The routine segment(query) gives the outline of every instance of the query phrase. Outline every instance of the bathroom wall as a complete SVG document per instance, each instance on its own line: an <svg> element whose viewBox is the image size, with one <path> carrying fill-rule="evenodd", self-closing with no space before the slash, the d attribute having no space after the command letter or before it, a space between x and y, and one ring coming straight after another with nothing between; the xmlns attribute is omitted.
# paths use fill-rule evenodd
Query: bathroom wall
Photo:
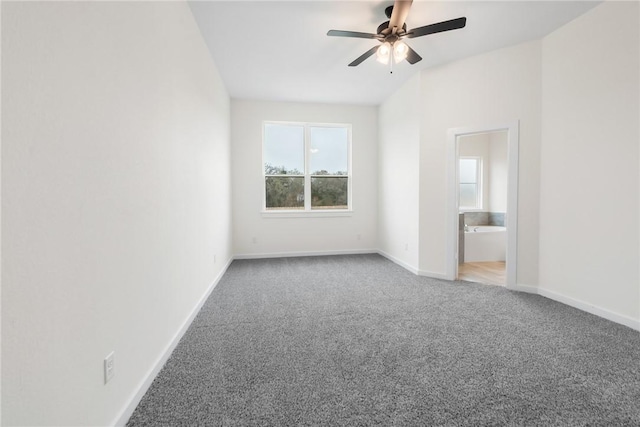
<svg viewBox="0 0 640 427"><path fill-rule="evenodd" d="M483 195L483 208L480 212L464 212L464 220L467 225L493 225L504 226L507 201L507 131L476 134L464 136L458 139L459 157L481 157L483 161L482 181Z"/></svg>
<svg viewBox="0 0 640 427"><path fill-rule="evenodd" d="M507 158L507 139L508 135L506 131L494 132L488 134L489 157L490 171L489 169L488 201L489 211L504 213L507 209L507 167L508 163Z"/></svg>

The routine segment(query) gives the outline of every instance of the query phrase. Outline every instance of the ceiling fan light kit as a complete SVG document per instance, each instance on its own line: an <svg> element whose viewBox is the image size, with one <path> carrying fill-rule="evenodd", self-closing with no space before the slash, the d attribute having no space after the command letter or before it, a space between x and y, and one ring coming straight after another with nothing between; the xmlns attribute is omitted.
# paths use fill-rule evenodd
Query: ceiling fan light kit
<svg viewBox="0 0 640 427"><path fill-rule="evenodd" d="M401 40L405 38L413 38L431 34L463 28L466 24L466 17L459 18L428 25L407 31L405 21L413 0L395 0L394 5L386 8L385 13L390 20L378 26L376 34L339 30L331 30L326 34L330 36L374 39L383 44L378 47L373 47L348 65L357 66L375 53L378 61L384 64L389 64L392 68L393 62L398 63L405 59L412 65L423 59L410 47ZM393 54L393 61L390 60Z"/></svg>
<svg viewBox="0 0 640 427"><path fill-rule="evenodd" d="M381 44L378 48L376 52L377 61L381 63L386 65L390 65L390 73L393 73L393 63L397 64L403 60L406 59L408 51L408 46L402 41L398 40L392 44L386 41ZM391 57L394 59L391 62Z"/></svg>
<svg viewBox="0 0 640 427"><path fill-rule="evenodd" d="M391 46L389 42L385 42L377 49L376 54L377 58L378 62L379 62L383 64L388 64L390 57Z"/></svg>
<svg viewBox="0 0 640 427"><path fill-rule="evenodd" d="M405 43L401 41L396 41L398 42L394 43L393 50L393 54L395 62L398 63L403 60L406 59L408 51L408 47Z"/></svg>

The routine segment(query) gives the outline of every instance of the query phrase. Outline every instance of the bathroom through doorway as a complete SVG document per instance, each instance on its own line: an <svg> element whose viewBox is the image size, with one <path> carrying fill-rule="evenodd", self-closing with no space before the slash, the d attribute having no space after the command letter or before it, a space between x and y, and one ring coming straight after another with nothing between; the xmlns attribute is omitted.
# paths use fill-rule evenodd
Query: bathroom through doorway
<svg viewBox="0 0 640 427"><path fill-rule="evenodd" d="M458 207L459 217L458 274L457 279L494 285L505 286L506 254L506 227L505 220L507 213L507 140L508 134L506 130L465 135L457 137L458 151Z"/></svg>
<svg viewBox="0 0 640 427"><path fill-rule="evenodd" d="M456 279L509 287L515 286L516 261L517 175L517 146L518 128L517 122L506 126L474 129L453 129L449 131L448 152L449 180L448 263L447 276L452 280Z"/></svg>

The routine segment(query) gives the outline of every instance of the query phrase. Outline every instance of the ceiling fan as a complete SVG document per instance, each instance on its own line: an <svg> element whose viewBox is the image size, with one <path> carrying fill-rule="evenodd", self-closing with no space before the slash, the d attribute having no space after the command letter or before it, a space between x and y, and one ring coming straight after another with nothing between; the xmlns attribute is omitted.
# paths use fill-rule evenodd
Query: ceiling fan
<svg viewBox="0 0 640 427"><path fill-rule="evenodd" d="M349 64L349 66L357 66L375 53L379 62L392 65L395 60L396 64L405 59L412 65L423 59L402 40L406 38L413 38L446 31L463 28L466 24L466 17L462 17L416 28L407 31L405 22L413 0L395 0L394 5L387 7L384 12L389 20L379 25L375 34L371 33L337 30L330 30L326 35L331 36L374 39L380 42L381 46L375 46ZM393 61L389 61L393 55Z"/></svg>

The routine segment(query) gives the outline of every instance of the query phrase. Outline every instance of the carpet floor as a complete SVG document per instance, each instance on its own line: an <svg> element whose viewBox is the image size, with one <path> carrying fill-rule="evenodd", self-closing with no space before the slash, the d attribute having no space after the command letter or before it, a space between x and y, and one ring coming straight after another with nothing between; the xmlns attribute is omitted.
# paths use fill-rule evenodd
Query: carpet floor
<svg viewBox="0 0 640 427"><path fill-rule="evenodd" d="M514 292L501 287L464 282L452 282L416 276L376 254L233 261L129 420L128 426L189 425L386 425L640 425L640 335L637 331L536 295Z"/></svg>

